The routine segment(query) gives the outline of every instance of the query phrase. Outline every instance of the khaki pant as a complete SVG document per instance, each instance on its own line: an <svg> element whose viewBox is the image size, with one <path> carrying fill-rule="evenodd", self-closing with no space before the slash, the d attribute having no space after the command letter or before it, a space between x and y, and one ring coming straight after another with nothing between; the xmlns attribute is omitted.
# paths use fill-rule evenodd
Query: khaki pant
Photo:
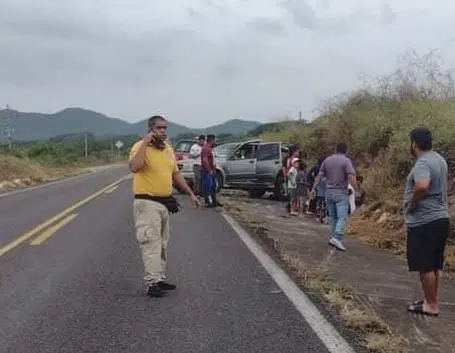
<svg viewBox="0 0 455 353"><path fill-rule="evenodd" d="M194 164L193 167L194 176L193 181L193 186L194 190L197 195L201 195L201 165L197 164Z"/></svg>
<svg viewBox="0 0 455 353"><path fill-rule="evenodd" d="M136 237L139 243L143 260L145 273L144 280L149 283L154 283L165 279L167 252L167 248L169 237L169 213L166 207L160 203L148 200L135 199L133 207L134 211L134 218L136 230Z"/></svg>

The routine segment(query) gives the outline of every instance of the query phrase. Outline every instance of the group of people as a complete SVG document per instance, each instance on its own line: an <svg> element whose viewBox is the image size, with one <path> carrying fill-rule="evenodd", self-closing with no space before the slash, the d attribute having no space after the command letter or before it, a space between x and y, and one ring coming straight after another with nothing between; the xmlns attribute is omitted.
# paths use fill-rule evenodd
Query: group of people
<svg viewBox="0 0 455 353"><path fill-rule="evenodd" d="M316 164L308 172L307 168L308 166L302 153L297 146L292 146L288 154L284 159L282 165L282 173L284 177L284 188L289 196L289 201L288 210L291 215L303 215L303 213L311 214L316 213L320 222L325 223L327 214L326 210L325 193L326 178L323 176L316 187L316 192L315 197L310 198L310 191L314 184L315 179L324 158L320 158Z"/></svg>
<svg viewBox="0 0 455 353"><path fill-rule="evenodd" d="M288 155L283 159L282 170L286 189L289 195L289 211L291 215L316 212L318 219L322 222L326 222L327 216L331 227L331 236L329 244L344 252L346 249L341 240L344 233L346 221L351 210L349 199L350 186L355 189L359 188L355 170L351 161L346 155L348 149L346 143L337 143L335 154L326 158L322 156L309 172L302 151L296 146L291 146Z"/></svg>
<svg viewBox="0 0 455 353"><path fill-rule="evenodd" d="M451 233L447 202L448 166L444 158L433 149L431 132L424 128L417 128L410 133L410 151L417 161L407 177L403 201L403 212L407 229L406 236L407 258L409 270L419 272L424 295L423 299L411 303L408 308L410 312L434 316L439 315L438 298L439 271L443 269L444 253L448 237ZM187 193L191 201L196 207L200 207L200 200L187 184L178 169L173 149L166 141L167 120L160 116L154 116L149 119L149 130L142 140L136 143L131 149L129 166L133 174L134 214L137 239L140 245L145 269L145 280L148 285L148 294L152 296L161 296L169 290L174 290L176 286L166 281L165 274L169 233L169 213L179 212L179 206L173 195L173 183ZM292 149L283 166L283 171L288 179L287 184L291 198L291 211L293 215L303 204L295 202L299 198L308 199L324 198L330 222L330 235L329 244L340 250L346 250L342 242L346 220L349 213L349 185L358 190L356 172L350 159L346 155L348 146L344 143L337 143L335 154L320 159L315 167L307 173L304 158L297 148ZM215 140L213 135L199 137L198 143L200 147L200 185L205 185L204 181L213 180L215 171L213 151ZM203 193L206 203L210 204L210 197L212 190L204 186Z"/></svg>
<svg viewBox="0 0 455 353"><path fill-rule="evenodd" d="M217 191L216 193L217 186L214 151L213 150L215 146L215 135L211 134L207 135L199 135L196 142L190 147L189 156L193 161L193 171L194 175L193 180L194 185L193 186L195 194L203 198L205 202L205 206L209 208L220 207L223 205L217 200Z"/></svg>
<svg viewBox="0 0 455 353"><path fill-rule="evenodd" d="M410 152L416 161L406 180L403 202L403 211L406 228L406 248L408 268L412 272L418 272L424 295L424 299L412 302L407 308L409 312L432 316L439 316L438 295L439 271L443 270L445 249L451 230L447 199L448 167L446 160L433 149L432 134L427 128L416 128L410 132ZM363 203L364 194L360 187L362 180L357 174L350 159L346 155L348 146L344 143L338 143L334 155L320 158L314 167L307 174L305 161L297 147L293 147L283 162L283 172L290 197L289 211L294 216L299 211L311 209L311 202L315 203L321 220L326 210L330 225L330 235L329 244L340 250L347 250L341 241L345 230L346 221L351 210L349 198L352 189Z"/></svg>

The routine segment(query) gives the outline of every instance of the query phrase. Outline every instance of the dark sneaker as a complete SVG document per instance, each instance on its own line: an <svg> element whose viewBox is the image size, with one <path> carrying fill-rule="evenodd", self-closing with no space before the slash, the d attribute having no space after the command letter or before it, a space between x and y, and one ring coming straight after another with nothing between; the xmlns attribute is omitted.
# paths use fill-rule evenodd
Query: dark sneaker
<svg viewBox="0 0 455 353"><path fill-rule="evenodd" d="M165 294L165 290L157 283L155 283L150 285L148 290L147 294L152 297L161 297Z"/></svg>
<svg viewBox="0 0 455 353"><path fill-rule="evenodd" d="M221 202L216 201L215 203L215 207L223 207L223 204L219 203Z"/></svg>
<svg viewBox="0 0 455 353"><path fill-rule="evenodd" d="M159 287L163 290L168 291L174 290L176 289L176 285L162 281L161 281L157 283L158 287Z"/></svg>

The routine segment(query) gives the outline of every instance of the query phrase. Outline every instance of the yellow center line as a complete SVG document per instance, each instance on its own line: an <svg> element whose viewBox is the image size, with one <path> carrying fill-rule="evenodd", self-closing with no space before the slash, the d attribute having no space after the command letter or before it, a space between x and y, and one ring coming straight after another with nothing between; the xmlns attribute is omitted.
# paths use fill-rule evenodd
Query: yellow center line
<svg viewBox="0 0 455 353"><path fill-rule="evenodd" d="M128 177L129 176L125 176L110 184L104 188L98 191L84 199L62 211L53 217L43 222L34 228L4 246L0 247L0 257L20 245L51 225L63 217L68 215L78 208L99 196Z"/></svg>
<svg viewBox="0 0 455 353"><path fill-rule="evenodd" d="M79 214L75 213L68 216L67 216L54 225L43 232L37 237L32 241L31 240L30 245L37 246L35 245L40 245L55 234L55 233L69 223Z"/></svg>
<svg viewBox="0 0 455 353"><path fill-rule="evenodd" d="M114 186L114 187L110 189L105 191L106 194L109 194L115 191L118 187L118 185Z"/></svg>

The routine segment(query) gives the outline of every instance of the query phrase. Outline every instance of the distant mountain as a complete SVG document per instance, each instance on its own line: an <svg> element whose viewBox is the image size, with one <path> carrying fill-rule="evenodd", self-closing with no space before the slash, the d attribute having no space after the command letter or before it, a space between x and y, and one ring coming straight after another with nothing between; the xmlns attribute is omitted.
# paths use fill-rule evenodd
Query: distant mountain
<svg viewBox="0 0 455 353"><path fill-rule="evenodd" d="M252 121L237 119L231 119L221 124L212 126L203 130L204 133L209 134L207 133L224 134L237 134L249 132L251 130L258 128L261 124L256 121Z"/></svg>
<svg viewBox="0 0 455 353"><path fill-rule="evenodd" d="M14 129L14 139L27 141L28 140L48 139L60 135L89 132L97 136L138 134L141 135L146 131L147 121L146 119L136 123L130 123L118 118L112 118L96 112L79 108L68 108L59 112L51 114L33 113L24 113L8 109L0 110L0 130L4 129L5 123L10 117L12 120L12 126ZM221 124L205 128L191 128L170 122L168 122L168 133L171 138L181 134L195 133L236 134L249 131L256 128L262 124L258 122L234 119Z"/></svg>

